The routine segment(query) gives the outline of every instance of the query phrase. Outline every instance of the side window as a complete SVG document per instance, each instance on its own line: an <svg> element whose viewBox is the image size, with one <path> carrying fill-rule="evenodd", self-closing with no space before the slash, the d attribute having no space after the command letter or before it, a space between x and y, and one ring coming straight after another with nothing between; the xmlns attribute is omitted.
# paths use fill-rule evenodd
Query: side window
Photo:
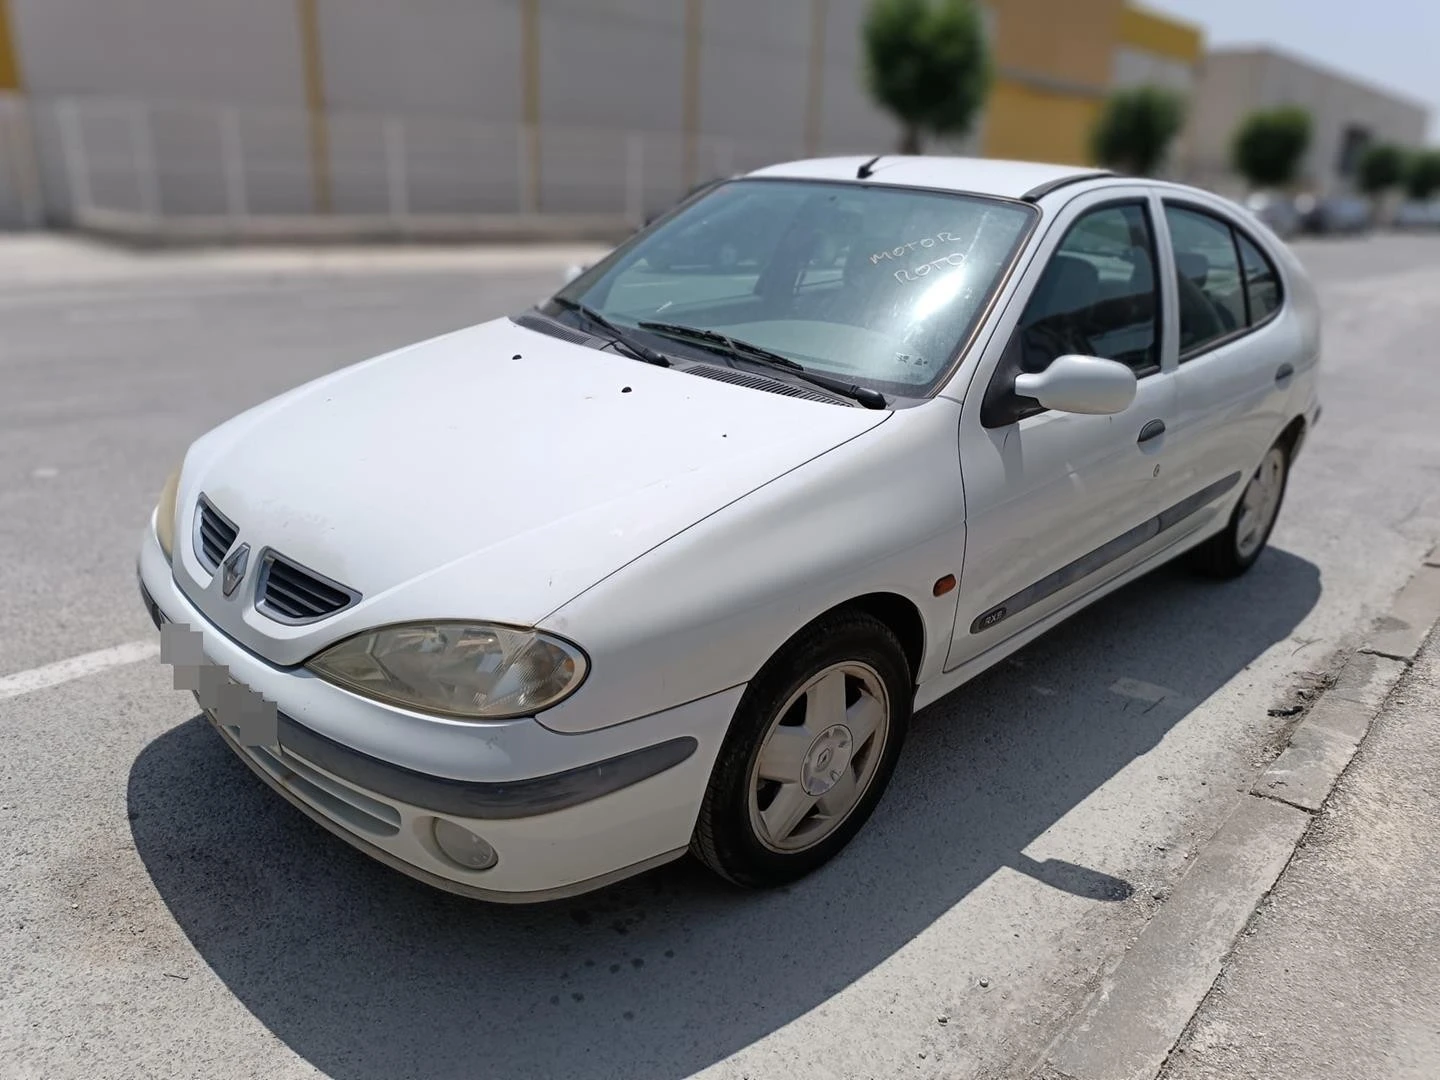
<svg viewBox="0 0 1440 1080"><path fill-rule="evenodd" d="M1165 212L1174 251L1179 305L1179 347L1182 356L1248 326L1244 285L1232 230L1227 224L1207 214L1167 204Z"/></svg>
<svg viewBox="0 0 1440 1080"><path fill-rule="evenodd" d="M1034 373L1044 370L1055 358L1068 353L1120 360L1142 376L1159 370L1159 306L1154 269L1154 242L1148 214L1140 203L1101 207L1081 217L1070 229L1045 270L1026 307L1018 331L1021 371Z"/></svg>
<svg viewBox="0 0 1440 1080"><path fill-rule="evenodd" d="M1253 242L1237 231L1237 237L1245 278L1251 326L1260 323L1277 309L1280 303L1280 293L1278 275L1274 266Z"/></svg>

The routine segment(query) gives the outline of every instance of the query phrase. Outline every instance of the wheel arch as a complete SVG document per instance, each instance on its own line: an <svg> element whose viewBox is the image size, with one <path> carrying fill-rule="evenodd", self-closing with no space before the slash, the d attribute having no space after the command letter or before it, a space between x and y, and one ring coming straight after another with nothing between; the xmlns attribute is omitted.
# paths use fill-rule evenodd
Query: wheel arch
<svg viewBox="0 0 1440 1080"><path fill-rule="evenodd" d="M1297 415L1289 423L1281 433L1275 444L1284 448L1288 462L1293 461L1303 443L1308 431L1307 423L1304 415Z"/></svg>
<svg viewBox="0 0 1440 1080"><path fill-rule="evenodd" d="M822 621L840 612L857 611L870 615L891 630L900 642L913 683L917 681L925 655L926 629L922 613L912 600L898 593L884 591L867 593L839 603L820 613L809 621L776 650L777 654L791 643L801 637Z"/></svg>

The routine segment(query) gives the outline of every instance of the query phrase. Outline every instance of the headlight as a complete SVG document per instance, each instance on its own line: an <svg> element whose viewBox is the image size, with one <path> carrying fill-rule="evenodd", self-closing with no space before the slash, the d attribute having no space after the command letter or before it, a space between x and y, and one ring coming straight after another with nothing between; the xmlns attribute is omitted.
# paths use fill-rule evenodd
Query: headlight
<svg viewBox="0 0 1440 1080"><path fill-rule="evenodd" d="M363 633L330 647L305 665L315 674L360 695L425 712L464 719L502 719L531 714L554 705L578 689L589 666L584 655L576 646L535 630L455 622L434 622L393 626Z"/></svg>
<svg viewBox="0 0 1440 1080"><path fill-rule="evenodd" d="M177 495L180 472L178 467L168 478L161 494L156 510L156 532L161 547L167 559L172 559Z"/></svg>

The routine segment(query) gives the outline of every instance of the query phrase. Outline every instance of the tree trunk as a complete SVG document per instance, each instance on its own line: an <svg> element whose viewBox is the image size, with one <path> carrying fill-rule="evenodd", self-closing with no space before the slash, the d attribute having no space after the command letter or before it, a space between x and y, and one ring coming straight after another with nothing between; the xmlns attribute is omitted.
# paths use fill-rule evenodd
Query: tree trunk
<svg viewBox="0 0 1440 1080"><path fill-rule="evenodd" d="M899 147L899 153L903 155L917 155L922 153L920 132L917 127L910 125L905 125L902 131Z"/></svg>

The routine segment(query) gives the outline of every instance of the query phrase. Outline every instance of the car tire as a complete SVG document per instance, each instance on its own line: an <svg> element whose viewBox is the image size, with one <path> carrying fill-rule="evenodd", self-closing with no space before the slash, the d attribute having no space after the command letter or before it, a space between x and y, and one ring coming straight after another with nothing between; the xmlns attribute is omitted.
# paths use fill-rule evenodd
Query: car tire
<svg viewBox="0 0 1440 1080"><path fill-rule="evenodd" d="M1256 562L1266 546L1280 511L1288 479L1289 455L1284 443L1277 443L1268 450L1260 465L1252 475L1225 528L1198 548L1196 562L1199 569L1209 576L1221 579L1234 578L1244 573Z"/></svg>
<svg viewBox="0 0 1440 1080"><path fill-rule="evenodd" d="M836 855L858 832L878 804L894 770L913 707L914 683L904 651L894 632L876 618L859 611L844 611L823 617L781 649L749 684L740 702L704 794L690 851L714 872L746 889L776 887L808 875Z"/></svg>

